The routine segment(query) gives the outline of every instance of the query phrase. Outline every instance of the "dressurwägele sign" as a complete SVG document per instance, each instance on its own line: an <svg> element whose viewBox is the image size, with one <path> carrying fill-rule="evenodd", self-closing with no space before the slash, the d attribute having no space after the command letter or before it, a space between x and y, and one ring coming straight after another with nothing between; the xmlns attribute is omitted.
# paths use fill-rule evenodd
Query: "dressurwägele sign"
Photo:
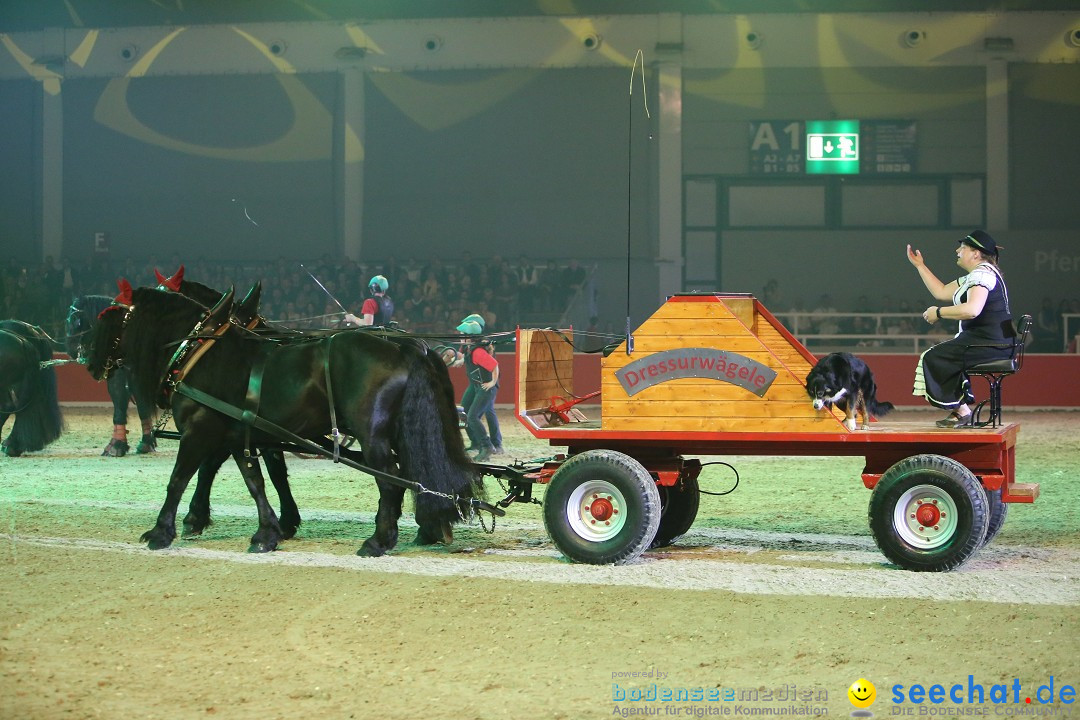
<svg viewBox="0 0 1080 720"><path fill-rule="evenodd" d="M736 353L707 348L681 348L652 354L639 359L616 371L615 375L628 395L632 396L645 389L667 381L682 378L704 378L717 380L739 386L762 397L778 375L774 370L752 359Z"/></svg>

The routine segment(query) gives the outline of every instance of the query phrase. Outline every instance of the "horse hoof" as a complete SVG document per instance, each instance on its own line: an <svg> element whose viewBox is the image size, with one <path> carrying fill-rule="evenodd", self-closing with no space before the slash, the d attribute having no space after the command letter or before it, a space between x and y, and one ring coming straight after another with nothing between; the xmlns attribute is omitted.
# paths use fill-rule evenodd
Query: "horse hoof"
<svg viewBox="0 0 1080 720"><path fill-rule="evenodd" d="M214 524L212 518L208 517L204 520L190 515L183 520L183 537L193 537L201 535L205 529Z"/></svg>
<svg viewBox="0 0 1080 720"><path fill-rule="evenodd" d="M156 439L151 435L143 435L136 448L136 454L148 454L156 452Z"/></svg>
<svg viewBox="0 0 1080 720"><path fill-rule="evenodd" d="M162 533L155 528L145 533L140 537L140 541L147 543L148 549L155 550L166 549L172 544L173 538L169 537L167 533Z"/></svg>
<svg viewBox="0 0 1080 720"><path fill-rule="evenodd" d="M109 457L121 457L125 456L130 448L127 442L122 440L118 440L114 438L109 443L102 452L102 456Z"/></svg>
<svg viewBox="0 0 1080 720"><path fill-rule="evenodd" d="M434 530L430 529L426 526L421 526L418 530L416 538L414 542L418 545L430 545L441 544L450 545L453 541L453 530L451 525L446 522L442 522L439 528Z"/></svg>
<svg viewBox="0 0 1080 720"><path fill-rule="evenodd" d="M1 447L5 456L12 457L17 457L22 456L23 452L22 448L10 444L6 444Z"/></svg>
<svg viewBox="0 0 1080 720"><path fill-rule="evenodd" d="M249 545L248 552L251 553L268 553L276 550L277 544L268 542L253 542Z"/></svg>
<svg viewBox="0 0 1080 720"><path fill-rule="evenodd" d="M282 539L288 540L294 538L297 530L297 527L285 524L281 526L282 535Z"/></svg>
<svg viewBox="0 0 1080 720"><path fill-rule="evenodd" d="M370 540L366 540L356 554L362 557L378 557L383 556L386 552L386 550Z"/></svg>
<svg viewBox="0 0 1080 720"><path fill-rule="evenodd" d="M161 550L170 547L172 543L171 539L165 539L157 536L146 539L148 549L153 550Z"/></svg>

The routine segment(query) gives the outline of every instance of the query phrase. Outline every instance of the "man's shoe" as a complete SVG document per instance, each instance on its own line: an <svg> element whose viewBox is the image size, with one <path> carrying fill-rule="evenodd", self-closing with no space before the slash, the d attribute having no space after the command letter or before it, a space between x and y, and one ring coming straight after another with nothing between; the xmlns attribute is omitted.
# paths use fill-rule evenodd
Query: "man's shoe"
<svg viewBox="0 0 1080 720"><path fill-rule="evenodd" d="M496 456L500 456L505 454L504 450L501 445L500 446L496 446L491 450L491 454Z"/></svg>
<svg viewBox="0 0 1080 720"><path fill-rule="evenodd" d="M125 456L130 448L128 443L124 440L120 440L113 438L103 451L102 456L111 457L121 457Z"/></svg>
<svg viewBox="0 0 1080 720"><path fill-rule="evenodd" d="M974 413L969 413L963 416L954 411L944 419L936 421L936 426L942 428L954 429L959 428L971 427L973 424Z"/></svg>
<svg viewBox="0 0 1080 720"><path fill-rule="evenodd" d="M481 463L486 461L491 458L492 454L491 450L487 448L482 448L473 459L474 463L475 462Z"/></svg>

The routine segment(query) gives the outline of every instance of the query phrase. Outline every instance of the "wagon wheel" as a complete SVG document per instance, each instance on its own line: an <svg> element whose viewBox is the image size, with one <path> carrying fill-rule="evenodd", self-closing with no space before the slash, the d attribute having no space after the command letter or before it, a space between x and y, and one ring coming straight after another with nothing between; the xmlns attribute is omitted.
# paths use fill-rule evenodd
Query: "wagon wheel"
<svg viewBox="0 0 1080 720"><path fill-rule="evenodd" d="M994 491L987 491L986 494L988 502L988 527L986 535L980 547L984 547L992 541L1000 531L1004 523L1008 513L1009 505L1001 500L1001 489Z"/></svg>
<svg viewBox="0 0 1080 720"><path fill-rule="evenodd" d="M658 529L650 547L662 547L671 544L685 533L692 526L699 508L700 497L697 477L685 479L675 486L658 486L662 510Z"/></svg>
<svg viewBox="0 0 1080 720"><path fill-rule="evenodd" d="M545 495L544 510L545 527L557 548L571 560L591 564L621 564L638 557L649 545L656 534L661 514L661 501L654 481L642 465L629 456L611 450L592 450L575 455L563 464L552 477Z"/></svg>
<svg viewBox="0 0 1080 720"><path fill-rule="evenodd" d="M920 571L946 571L961 566L981 546L986 535L989 517L988 501L980 483L968 469L951 458L934 455L919 455L904 459L887 470L875 487L869 506L869 522L871 531L880 549L889 560L909 570Z"/></svg>

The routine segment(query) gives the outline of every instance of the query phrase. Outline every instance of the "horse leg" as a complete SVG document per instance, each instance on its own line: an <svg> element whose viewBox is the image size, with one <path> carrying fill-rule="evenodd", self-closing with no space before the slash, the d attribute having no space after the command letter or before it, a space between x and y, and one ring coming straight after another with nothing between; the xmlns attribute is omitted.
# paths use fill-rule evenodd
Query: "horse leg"
<svg viewBox="0 0 1080 720"><path fill-rule="evenodd" d="M284 539L289 539L295 536L296 531L301 523L301 518L288 481L287 469L284 458L284 454L278 450L264 450L262 456L267 472L279 498L280 506L279 522Z"/></svg>
<svg viewBox="0 0 1080 720"><path fill-rule="evenodd" d="M234 451L233 456L243 476L250 493L256 504L259 520L259 529L252 537L248 552L269 552L275 550L283 537L277 518L265 495L265 485L260 466L256 457L247 455L242 451Z"/></svg>
<svg viewBox="0 0 1080 720"><path fill-rule="evenodd" d="M228 451L222 450L219 454L209 457L200 464L198 472L197 485L189 504L188 512L183 521L183 537L192 537L200 535L204 529L212 524L210 500L210 493L214 479L221 466L229 455Z"/></svg>
<svg viewBox="0 0 1080 720"><path fill-rule="evenodd" d="M167 488L166 499L159 513L155 526L143 534L140 539L148 544L149 549L155 550L169 547L176 536L175 520L178 505L190 479L197 469L205 452L199 445L205 438L188 436L181 439L174 465Z"/></svg>
<svg viewBox="0 0 1080 720"><path fill-rule="evenodd" d="M380 479L376 478L380 496L376 519L375 533L365 541L357 552L358 555L375 557L383 555L396 545L398 538L398 521L401 515L404 489ZM389 436L391 429L391 413L378 411L381 403L387 402L390 398L390 392L376 400L376 412L372 412L372 424L367 438L360 438L365 460L372 468L393 474L397 474L397 466L393 459Z"/></svg>
<svg viewBox="0 0 1080 720"><path fill-rule="evenodd" d="M153 434L153 418L154 416L152 404L142 401L136 394L135 398L136 406L141 423L142 435L140 440L136 448L136 454L147 454L156 452L156 439Z"/></svg>
<svg viewBox="0 0 1080 720"><path fill-rule="evenodd" d="M8 456L15 457L22 454L22 449L10 447L11 436L9 435L7 439L3 441L2 446L3 453ZM11 413L0 413L0 436L2 436L2 431L9 417L11 417Z"/></svg>
<svg viewBox="0 0 1080 720"><path fill-rule="evenodd" d="M398 521L401 515L405 489L379 479L375 479L379 490L379 503L376 519L376 529L374 535L364 541L357 554L363 556L375 557L383 555L396 545L398 538Z"/></svg>
<svg viewBox="0 0 1080 720"><path fill-rule="evenodd" d="M122 457L127 454L129 447L126 427L128 407L130 396L128 389L128 374L124 368L118 368L109 375L106 381L109 395L113 405L113 429L110 441L101 455L111 457Z"/></svg>

